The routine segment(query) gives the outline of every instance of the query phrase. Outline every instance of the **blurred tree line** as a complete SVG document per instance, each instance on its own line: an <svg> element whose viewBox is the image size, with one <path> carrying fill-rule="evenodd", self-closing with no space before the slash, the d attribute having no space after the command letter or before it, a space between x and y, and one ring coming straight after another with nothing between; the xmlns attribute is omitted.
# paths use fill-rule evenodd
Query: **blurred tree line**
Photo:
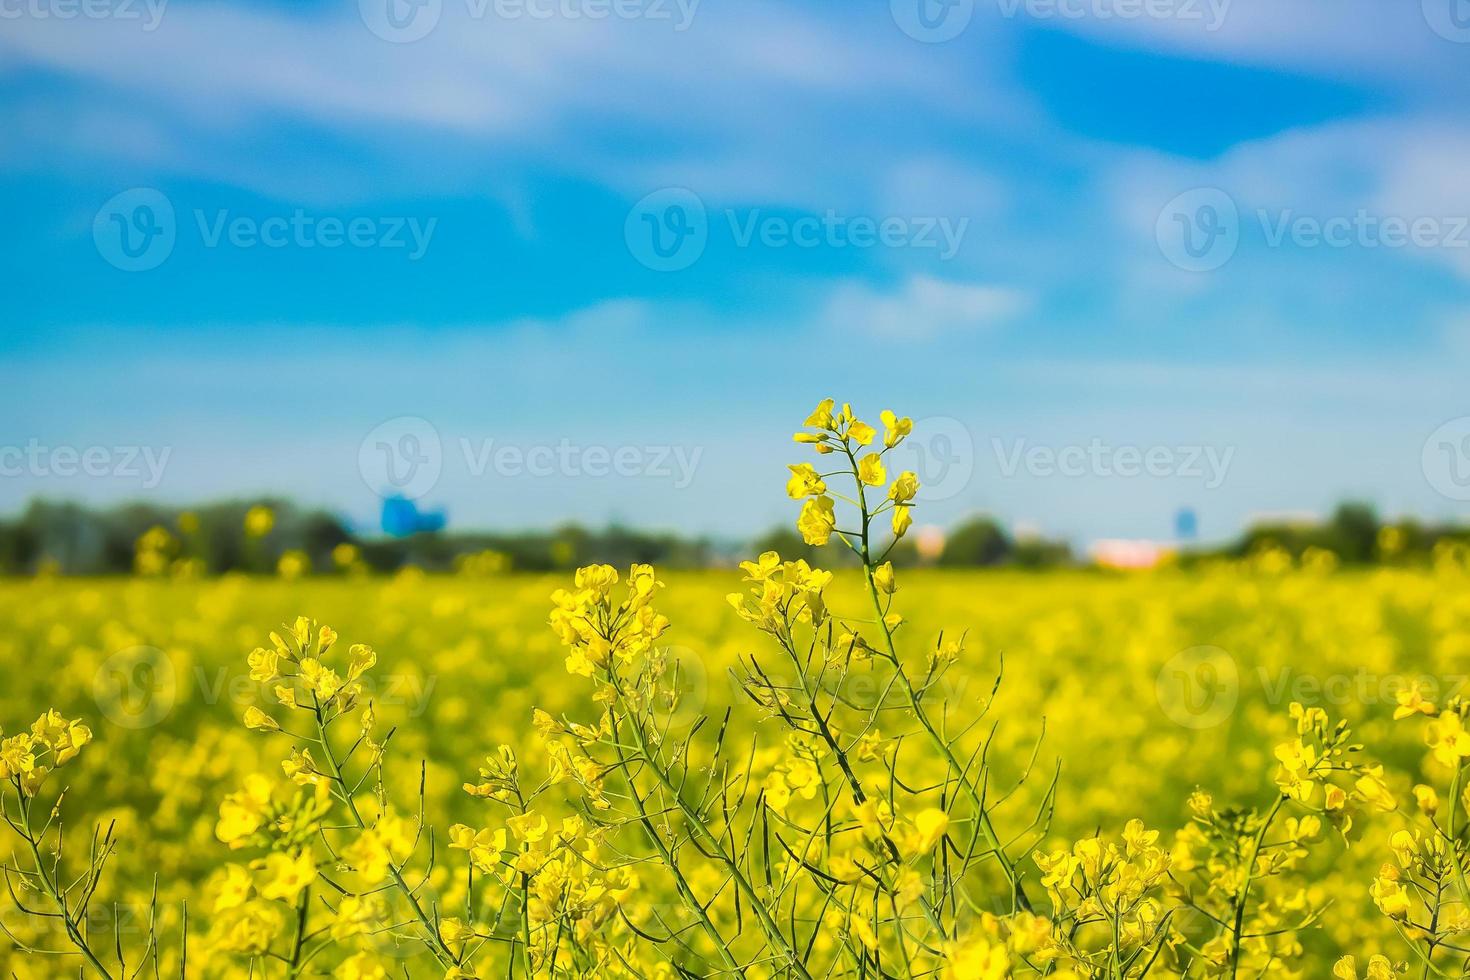
<svg viewBox="0 0 1470 980"><path fill-rule="evenodd" d="M1381 521L1373 507L1365 503L1347 502L1338 506L1325 522L1289 521L1261 523L1253 526L1227 548L1204 555L1243 558L1269 551L1281 551L1299 561L1314 554L1326 554L1345 564L1391 563L1424 561L1438 549L1452 548L1463 549L1470 545L1470 527L1426 524L1410 518L1387 522Z"/></svg>
<svg viewBox="0 0 1470 980"><path fill-rule="evenodd" d="M0 520L0 574L31 574L42 571L87 575L186 570L195 574L357 571L390 572L409 565L429 571L478 570L564 570L595 562L623 565L638 561L673 568L725 567L768 549L827 568L856 564L848 550L837 542L813 549L788 525L773 530L750 542L727 543L616 526L595 530L571 524L549 530L507 533L434 530L398 536L360 533L327 511L301 508L284 499L221 501L188 510L136 503L98 510L69 502L33 501L16 518ZM1281 522L1254 526L1226 547L1182 552L1177 560L1186 565L1208 559L1247 558L1268 551L1299 561L1325 556L1345 564L1424 561L1438 548L1454 546L1470 556L1470 528L1429 525L1406 519L1385 524L1370 506L1346 502L1325 522ZM1066 542L1009 534L996 520L977 515L944 532L917 527L891 549L887 557L898 566L1047 568L1078 563Z"/></svg>
<svg viewBox="0 0 1470 980"><path fill-rule="evenodd" d="M887 558L897 567L932 565L943 567L1002 567L1041 568L1072 564L1074 555L1068 543L1029 536L1013 537L994 519L982 515L969 518L945 533L929 539L925 529L913 530L888 551ZM768 532L753 543L752 550L757 553L774 549L786 559L802 558L819 567L857 566L857 561L852 552L835 539L825 547L816 548L806 544L793 528L781 527Z"/></svg>
<svg viewBox="0 0 1470 980"><path fill-rule="evenodd" d="M163 570L185 564L200 575L230 572L275 573L290 563L299 572L341 570L347 567L384 572L411 565L430 571L454 571L478 556L499 555L504 567L528 570L566 569L597 561L656 563L674 567L698 567L716 563L718 557L709 541L661 533L646 533L616 526L594 531L571 524L554 530L513 533L466 533L438 530L396 537L358 533L327 511L302 509L283 499L220 502L186 510L137 503L104 509L40 500L32 501L17 518L0 520L0 574L27 574L49 570L66 574L93 575Z"/></svg>

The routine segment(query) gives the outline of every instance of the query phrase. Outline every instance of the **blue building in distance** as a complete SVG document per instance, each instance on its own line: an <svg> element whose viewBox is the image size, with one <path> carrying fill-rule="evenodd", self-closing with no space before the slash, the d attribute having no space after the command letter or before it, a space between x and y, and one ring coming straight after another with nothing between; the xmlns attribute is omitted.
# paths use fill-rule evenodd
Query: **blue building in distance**
<svg viewBox="0 0 1470 980"><path fill-rule="evenodd" d="M393 537L405 537L420 533L439 531L445 527L448 518L443 510L428 512L420 511L414 501L402 496L391 496L383 499L381 515L381 528L384 533Z"/></svg>

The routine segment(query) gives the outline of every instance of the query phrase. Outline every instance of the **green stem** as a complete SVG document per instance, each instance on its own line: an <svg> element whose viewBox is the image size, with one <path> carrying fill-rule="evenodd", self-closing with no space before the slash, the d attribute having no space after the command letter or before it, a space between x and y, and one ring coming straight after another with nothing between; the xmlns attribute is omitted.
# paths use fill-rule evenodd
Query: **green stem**
<svg viewBox="0 0 1470 980"><path fill-rule="evenodd" d="M1451 785L1449 805L1448 830L1450 853L1460 887L1460 897L1462 902L1470 902L1470 887L1458 848L1457 816L1460 805L1460 793L1464 770L1463 766L1457 766Z"/></svg>
<svg viewBox="0 0 1470 980"><path fill-rule="evenodd" d="M47 894L60 914L70 941L104 980L112 980L112 976L94 952L74 921L60 888L46 870L37 840L31 827L29 801L18 792L23 837L28 845L37 870L37 876L41 881Z"/></svg>
<svg viewBox="0 0 1470 980"><path fill-rule="evenodd" d="M303 890L297 910L297 916L295 924L291 955L288 964L288 977L297 977L303 964L302 955L307 932L307 925L311 890L309 886Z"/></svg>
<svg viewBox="0 0 1470 980"><path fill-rule="evenodd" d="M787 654L796 672L806 703L806 707L817 727L819 735L832 753L849 789L849 795L855 804L860 805L866 801L867 797L845 751L841 747L826 718L819 711L816 694L794 645L790 640L788 625L786 637L777 637L779 644ZM948 938L947 930L927 896L921 895L917 899L926 918L941 937ZM881 839L894 862L901 860L900 850L885 830L881 835Z"/></svg>
<svg viewBox="0 0 1470 980"><path fill-rule="evenodd" d="M1265 837L1272 823L1286 800L1286 796L1278 796L1254 838L1245 867L1244 874L1234 913L1232 928L1231 969L1230 975L1233 980L1237 976L1244 926L1244 919L1256 863Z"/></svg>
<svg viewBox="0 0 1470 980"><path fill-rule="evenodd" d="M899 659L891 630L887 622L874 578L874 565L870 547L870 515L855 455L845 439L843 445L852 467L852 472L858 487L858 499L862 523L860 555L864 566L864 575L868 593L884 638L886 649L901 687L915 716L930 742L955 774L958 783L964 790L974 810L977 827L994 853L1011 890L1013 904L1028 912L1034 909L1013 864L1003 846L977 790L965 776L965 770L948 744L935 728Z"/></svg>
<svg viewBox="0 0 1470 980"><path fill-rule="evenodd" d="M703 930L723 963L733 974L740 975L742 971L729 949L728 943L720 933L675 862L673 854L652 823L628 767L628 763L620 742L615 744L620 766L628 782L630 795L633 800L646 834L672 875L677 889L687 905L697 917Z"/></svg>
<svg viewBox="0 0 1470 980"><path fill-rule="evenodd" d="M1429 933L1421 976L1421 980L1427 980L1431 971L1440 910L1440 905L1443 893L1443 878L1436 881L1436 891L1434 907L1430 920Z"/></svg>
<svg viewBox="0 0 1470 980"><path fill-rule="evenodd" d="M534 976L532 953L529 900L529 889L530 875L523 872L521 876L522 931L523 953L523 963L526 974L528 980Z"/></svg>
<svg viewBox="0 0 1470 980"><path fill-rule="evenodd" d="M388 863L388 870L397 888L407 900L423 930L431 941L426 944L431 952L443 966L457 965L460 961L447 946L420 904L398 868L390 859ZM314 713L321 747L331 771L329 775L340 787L342 798L359 831L368 829L367 823L361 815L330 744L319 704L315 704Z"/></svg>
<svg viewBox="0 0 1470 980"><path fill-rule="evenodd" d="M705 839L706 844L730 873L739 890L749 902L769 940L779 948L792 972L806 980L811 980L810 975L788 942L758 894L739 867L724 851L718 840L704 823L702 818L683 798L678 788L653 757L641 727L636 720L630 718L630 728L634 736L640 755L649 763L648 767L696 832ZM616 676L612 674L612 681L620 696L626 703L626 696L617 682Z"/></svg>

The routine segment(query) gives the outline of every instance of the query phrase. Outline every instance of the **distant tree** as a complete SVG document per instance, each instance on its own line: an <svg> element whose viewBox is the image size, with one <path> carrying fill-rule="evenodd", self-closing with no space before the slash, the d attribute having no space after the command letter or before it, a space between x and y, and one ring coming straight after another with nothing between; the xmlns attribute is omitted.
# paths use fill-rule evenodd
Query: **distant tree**
<svg viewBox="0 0 1470 980"><path fill-rule="evenodd" d="M1367 504L1347 502L1339 505L1326 523L1297 522L1256 525L1247 530L1229 552L1237 556L1249 555L1266 548L1281 548L1297 558L1309 547L1330 551L1345 563L1368 563L1376 560L1380 522L1373 508ZM1421 532L1419 540L1426 540Z"/></svg>
<svg viewBox="0 0 1470 980"><path fill-rule="evenodd" d="M1346 502L1337 507L1327 527L1327 544L1344 562L1363 563L1374 561L1380 525L1374 509L1369 505L1358 503Z"/></svg>
<svg viewBox="0 0 1470 980"><path fill-rule="evenodd" d="M886 552L887 558L896 568L910 568L924 564L914 535L908 535L901 539Z"/></svg>
<svg viewBox="0 0 1470 980"><path fill-rule="evenodd" d="M0 573L13 574L32 572L35 568L37 557L37 543L32 529L18 520L16 521L0 522Z"/></svg>
<svg viewBox="0 0 1470 980"><path fill-rule="evenodd" d="M1003 530L993 519L986 517L974 517L962 523L949 534L938 562L942 566L992 566L1004 563L1013 553L1013 544Z"/></svg>
<svg viewBox="0 0 1470 980"><path fill-rule="evenodd" d="M1047 568L1070 564L1073 558L1070 546L1062 541L1054 541L1036 537L1016 540L1011 558L1011 563L1018 567L1032 569Z"/></svg>

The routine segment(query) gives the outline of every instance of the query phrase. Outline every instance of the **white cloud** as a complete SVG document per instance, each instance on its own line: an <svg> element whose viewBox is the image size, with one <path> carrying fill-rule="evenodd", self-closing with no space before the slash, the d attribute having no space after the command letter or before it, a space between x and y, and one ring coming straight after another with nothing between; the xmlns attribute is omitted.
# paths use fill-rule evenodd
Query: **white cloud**
<svg viewBox="0 0 1470 980"><path fill-rule="evenodd" d="M687 31L664 21L475 17L473 0L445 0L436 30L412 44L389 44L366 29L352 3L325 13L298 13L213 2L171 5L154 32L129 22L30 20L9 23L0 37L0 61L66 77L82 87L51 102L46 123L25 128L30 159L73 168L123 159L274 193L300 193L311 180L322 194L376 180L381 194L463 191L519 170L580 176L636 198L664 184L691 186L713 201L836 206L869 199L896 155L889 123L911 121L916 111L958 127L989 119L1022 128L1017 95L990 61L943 56L907 41L879 9L870 17L833 16L774 4L700 5ZM117 129L159 134L145 146L116 146L106 134ZM23 121L18 107L0 108L0 127Z"/></svg>
<svg viewBox="0 0 1470 980"><path fill-rule="evenodd" d="M1035 19L1035 23L1067 30L1100 41L1180 56L1293 71L1356 82L1369 78L1407 83L1420 99L1451 101L1466 91L1465 48L1433 32L1420 0L1177 0L1163 3L1124 4L1116 0L1068 0L1063 4L1036 4L1034 9L1096 12L1155 9L1174 12L1167 16L1051 16ZM1022 12L1031 7L1025 0L1015 0ZM1457 0L1427 0L1447 4Z"/></svg>
<svg viewBox="0 0 1470 980"><path fill-rule="evenodd" d="M1133 150L1110 161L1100 185L1123 232L1125 275L1141 287L1188 294L1207 288L1218 279L1179 272L1162 259L1155 231L1161 211L1178 195L1201 189L1222 189L1238 208L1243 255L1265 242L1322 255L1373 255L1387 262L1404 256L1454 270L1461 278L1470 279L1470 226L1470 193L1463 180L1464 160L1470 157L1470 126L1438 116L1383 117L1299 128L1236 146L1216 159L1200 162ZM1349 224L1344 244L1301 244L1289 230L1299 222ZM1385 243L1385 222L1413 225L1417 221L1431 221L1437 235L1433 246ZM1291 267L1277 262L1274 267L1283 273Z"/></svg>
<svg viewBox="0 0 1470 980"><path fill-rule="evenodd" d="M906 280L898 291L883 293L864 283L850 282L837 285L827 300L819 318L829 329L858 332L882 340L927 340L944 334L989 330L1027 311L1031 305L1031 297L1023 291L1006 286L949 282L926 276L913 276Z"/></svg>
<svg viewBox="0 0 1470 980"><path fill-rule="evenodd" d="M1451 130L1445 129L1421 131L1393 147L1393 152L1383 153L1385 168L1378 192L1372 206L1376 213L1432 223L1444 239L1441 245L1417 249L1424 258L1447 265L1465 279L1470 281L1470 187L1465 180L1466 161L1470 159L1470 127Z"/></svg>

